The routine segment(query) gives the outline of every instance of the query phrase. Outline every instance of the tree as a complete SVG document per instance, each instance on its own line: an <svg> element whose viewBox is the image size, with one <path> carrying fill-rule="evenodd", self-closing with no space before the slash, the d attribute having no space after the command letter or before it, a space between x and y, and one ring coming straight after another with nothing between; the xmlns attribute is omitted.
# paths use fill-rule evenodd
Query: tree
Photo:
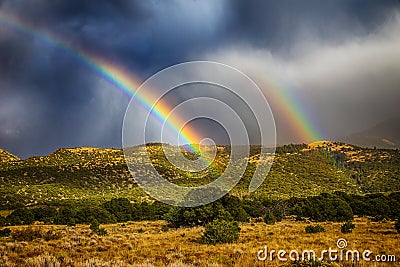
<svg viewBox="0 0 400 267"><path fill-rule="evenodd" d="M35 220L34 215L32 211L28 209L16 209L9 215L7 217L8 222L12 225L28 225L33 224L33 223Z"/></svg>
<svg viewBox="0 0 400 267"><path fill-rule="evenodd" d="M114 198L104 204L104 208L110 213L114 215L118 223L119 222L125 222L131 220L132 220L133 210L133 206L128 199L124 198Z"/></svg>

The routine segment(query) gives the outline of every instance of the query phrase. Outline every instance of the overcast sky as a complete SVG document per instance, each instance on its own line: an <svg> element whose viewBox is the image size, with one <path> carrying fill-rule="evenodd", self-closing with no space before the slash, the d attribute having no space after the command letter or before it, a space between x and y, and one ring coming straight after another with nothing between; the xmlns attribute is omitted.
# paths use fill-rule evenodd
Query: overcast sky
<svg viewBox="0 0 400 267"><path fill-rule="evenodd" d="M144 80L165 67L191 60L212 60L233 65L257 81L275 79L286 81L288 85L285 93L293 96L323 138L335 138L365 129L398 114L400 110L400 0L324 0L297 1L229 0L224 1L156 0L143 1L127 0L106 1L102 0L2 0L0 4L0 11L34 24L38 28L128 69ZM121 147L121 131L123 118L129 99L87 67L52 44L10 28L0 18L0 147L22 157L47 154L59 147L93 146L102 147ZM279 111L279 103L270 103L276 120L279 143L308 141L302 139ZM272 92L265 89L267 100Z"/></svg>

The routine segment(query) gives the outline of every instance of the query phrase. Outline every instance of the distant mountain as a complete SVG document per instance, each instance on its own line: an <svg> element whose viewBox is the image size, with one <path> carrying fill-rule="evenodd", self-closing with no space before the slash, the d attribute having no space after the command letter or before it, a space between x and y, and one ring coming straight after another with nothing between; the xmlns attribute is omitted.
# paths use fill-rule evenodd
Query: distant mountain
<svg viewBox="0 0 400 267"><path fill-rule="evenodd" d="M18 157L4 150L0 149L0 162L7 163L5 162L16 161L21 160Z"/></svg>
<svg viewBox="0 0 400 267"><path fill-rule="evenodd" d="M341 138L341 141L364 147L368 147L387 148L393 149L394 148L400 148L400 118L394 118L382 122L372 127L361 132L355 133L351 135Z"/></svg>

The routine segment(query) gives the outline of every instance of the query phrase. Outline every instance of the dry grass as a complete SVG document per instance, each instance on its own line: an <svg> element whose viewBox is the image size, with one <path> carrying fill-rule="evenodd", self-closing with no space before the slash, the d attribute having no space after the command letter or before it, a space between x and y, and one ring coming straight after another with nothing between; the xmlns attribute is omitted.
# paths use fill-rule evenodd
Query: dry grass
<svg viewBox="0 0 400 267"><path fill-rule="evenodd" d="M202 227L193 228L171 229L164 233L161 229L165 222L139 222L129 223L125 226L119 225L101 225L108 230L108 236L101 236L93 235L87 226L81 225L75 227L35 225L45 232L50 229L62 233L62 238L58 240L45 241L41 239L25 242L14 241L11 237L0 239L0 266L30 266L35 267L68 266L169 266L177 267L184 266L279 266L278 260L259 262L256 257L257 251L267 245L269 249L283 249L287 251L294 249L300 251L304 249L314 249L318 253L322 250L331 247L335 250L337 238L344 237L348 242L348 248L361 250L368 249L380 254L395 254L400 260L400 235L395 232L393 222L372 223L366 219L355 219L356 227L351 234L341 234L339 223L322 223L326 231L318 234L306 234L304 229L308 222L295 222L287 220L273 225L267 225L263 223L248 223L240 225L242 229L239 240L236 244L217 245L213 246L201 244L197 242L203 231ZM392 264L376 263L376 265L364 263L356 266L396 266L400 263ZM12 227L12 229L19 229L22 227Z"/></svg>

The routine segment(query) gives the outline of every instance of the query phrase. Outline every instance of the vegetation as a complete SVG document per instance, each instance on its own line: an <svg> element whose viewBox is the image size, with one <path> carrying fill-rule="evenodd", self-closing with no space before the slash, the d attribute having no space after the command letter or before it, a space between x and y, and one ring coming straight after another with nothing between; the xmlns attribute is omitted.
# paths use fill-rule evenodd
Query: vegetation
<svg viewBox="0 0 400 267"><path fill-rule="evenodd" d="M56 240L61 238L61 233L57 232L56 232L51 229L44 231L37 227L29 227L27 228L17 229L11 232L12 239L16 240L17 241L32 241L36 239L40 239L41 238L45 240L45 241Z"/></svg>
<svg viewBox="0 0 400 267"><path fill-rule="evenodd" d="M99 235L106 235L107 233L107 232L104 228L100 228L100 226L99 222L95 219L93 219L90 225L90 230L93 232L91 233L95 233Z"/></svg>
<svg viewBox="0 0 400 267"><path fill-rule="evenodd" d="M268 212L264 217L263 219L265 223L271 225L275 224L276 220L274 215L270 212Z"/></svg>
<svg viewBox="0 0 400 267"><path fill-rule="evenodd" d="M122 149L80 148L61 148L47 156L29 158L23 161L4 151L0 154L0 209L14 210L22 207L43 206L58 207L68 205L96 205L112 199L125 198L138 203L149 200L144 192L138 188L127 167ZM318 195L325 192L330 193L337 191L345 192L350 195L359 194L400 191L400 150L358 148L360 147L327 141L310 144L288 145L277 148L273 166L266 180L254 195L262 198L285 199ZM179 185L191 186L204 184L216 179L225 169L229 161L230 146L219 146L216 158L209 169L196 173L180 171L169 163L162 150L160 144L150 144L131 148L129 160L136 174L147 174L149 166L143 163L143 158L149 152L154 166L165 178ZM258 161L260 148L253 145L243 178L231 193L240 197L248 195L248 186ZM167 145L169 153L181 153L179 149ZM186 151L187 157L192 157Z"/></svg>
<svg viewBox="0 0 400 267"><path fill-rule="evenodd" d="M323 228L322 226L318 224L316 225L309 225L305 227L306 234L307 233L316 233L325 232L324 226Z"/></svg>
<svg viewBox="0 0 400 267"><path fill-rule="evenodd" d="M281 222L277 222L273 225L267 225L263 222L255 223L238 223L241 229L238 240L233 243L211 245L199 243L199 239L205 231L204 227L191 227L171 228L165 232L161 231L162 227L168 223L161 221L150 221L109 224L102 224L101 227L107 230L108 236L93 235L88 225L78 225L74 227L41 225L33 226L43 233L51 230L60 234L60 239L47 241L41 238L30 241L18 241L8 237L0 237L0 266L9 267L14 266L74 266L78 267L91 266L120 266L124 267L143 266L165 266L174 267L179 266L186 267L197 266L201 267L250 266L258 267L267 266L316 266L309 265L305 262L279 262L276 257L273 261L257 261L257 252L266 245L271 249L289 251L293 249L313 249L318 253L330 247L336 249L336 240L341 236L340 229L341 223L332 222L326 223L320 223L326 230L321 234L306 234L304 230L310 222L295 222L285 219ZM400 255L399 236L395 230L392 222L385 221L378 223L372 222L366 218L355 218L354 223L358 231L345 235L348 242L348 249L369 249L375 253ZM26 226L11 226L11 232L27 228ZM367 262L361 262L356 265L362 267L372 266ZM394 264L381 263L382 266L397 266L398 262ZM332 266L344 266L339 262L330 264ZM48 265L42 263L47 261ZM324 266L329 266L326 262Z"/></svg>
<svg viewBox="0 0 400 267"><path fill-rule="evenodd" d="M9 228L3 228L5 229L1 229L0 232L0 237L6 237L10 236L11 232L11 229Z"/></svg>
<svg viewBox="0 0 400 267"><path fill-rule="evenodd" d="M214 245L218 243L232 243L237 241L239 237L240 228L237 222L217 219L205 225L205 230L202 236L201 241L206 244Z"/></svg>
<svg viewBox="0 0 400 267"><path fill-rule="evenodd" d="M150 203L146 202L136 203L124 198L118 198L98 204L77 206L71 205L58 208L49 207L27 208L18 208L5 217L0 216L0 222L2 226L17 225L29 225L35 222L73 226L77 224L91 224L93 220L97 220L99 224L120 223L131 221L153 220L165 219L172 228L203 226L217 219L229 221L248 222L250 218L261 218L267 224L273 224L280 221L286 216L294 216L298 222L307 218L313 221L320 222L330 221L335 222L348 222L353 220L354 215L371 217L372 221L397 220L400 208L399 193L392 193L387 195L381 194L368 194L364 196L354 195L348 195L342 192L331 194L324 193L318 196L302 198L293 198L281 200L265 199L254 197L246 197L242 199L231 195L227 195L217 201L207 205L193 208L172 207L156 201Z"/></svg>
<svg viewBox="0 0 400 267"><path fill-rule="evenodd" d="M321 238L316 244L325 250L341 233L347 233L346 239L351 240L353 227L357 226L357 238L361 239L376 232L375 241L385 245L395 253L399 253L395 240L392 221L397 219L400 213L400 154L398 150L366 149L340 143L326 142L318 142L308 145L288 145L277 148L273 166L264 183L255 193L249 194L248 187L259 157L260 148L253 145L243 178L230 194L208 205L192 208L173 207L147 197L137 186L127 169L122 151L117 149L98 149L92 148L60 149L45 157L35 157L22 160L0 150L0 222L0 238L0 266L41 266L36 262L48 262L50 266L128 266L151 259L149 265L202 266L217 264L224 266L258 266L254 259L261 243L280 248L307 247L311 239L303 234L325 231L326 240ZM216 179L225 169L229 159L230 146L219 146L216 158L209 168L197 173L184 172L169 164L158 143L132 148L132 155L129 159L137 173L147 174L149 166L142 162L148 148L152 164L168 180L180 185L190 186L204 184ZM326 266L318 262L293 262L291 266ZM181 198L194 201L201 191ZM185 151L184 157L196 159L198 155ZM181 153L174 147L169 147L169 153ZM200 261L193 258L193 254L204 259ZM161 249L154 253L154 244ZM400 232L398 220L394 226ZM384 230L385 239L380 239ZM278 242L272 235L280 237ZM287 220L296 218L296 222ZM89 254L95 257L87 258Z"/></svg>
<svg viewBox="0 0 400 267"><path fill-rule="evenodd" d="M344 223L341 227L341 233L347 234L352 232L352 231L355 227L355 225L351 222L348 222Z"/></svg>

